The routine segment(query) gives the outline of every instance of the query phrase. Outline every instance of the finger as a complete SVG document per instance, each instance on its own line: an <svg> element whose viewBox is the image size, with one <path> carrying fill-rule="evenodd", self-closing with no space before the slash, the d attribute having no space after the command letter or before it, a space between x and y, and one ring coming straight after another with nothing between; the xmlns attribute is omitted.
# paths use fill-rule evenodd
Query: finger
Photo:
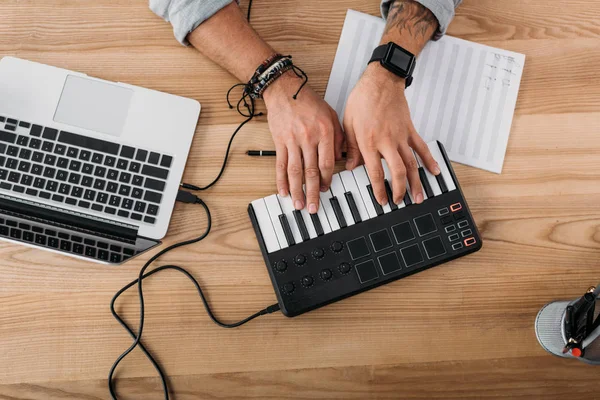
<svg viewBox="0 0 600 400"><path fill-rule="evenodd" d="M344 121L344 130L346 134L346 144L347 158L345 168L350 171L360 165L361 157L360 151L356 139L354 131L352 127L351 123Z"/></svg>
<svg viewBox="0 0 600 400"><path fill-rule="evenodd" d="M300 148L294 145L287 148L288 158L288 162L287 171L289 183L289 188L295 208L298 210L304 209L304 193L302 189L303 166L302 161L302 156L300 150Z"/></svg>
<svg viewBox="0 0 600 400"><path fill-rule="evenodd" d="M334 142L335 160L342 160L342 152L344 141L344 135L337 113L332 109L331 109L333 124L334 122Z"/></svg>
<svg viewBox="0 0 600 400"><path fill-rule="evenodd" d="M403 200L406 190L406 169L403 160L397 150L392 147L387 147L382 153L390 171L392 179L393 201L396 204L400 204Z"/></svg>
<svg viewBox="0 0 600 400"><path fill-rule="evenodd" d="M287 176L287 172L288 156L286 147L281 145L276 145L276 182L279 194L284 197L288 195L289 191L288 181Z"/></svg>
<svg viewBox="0 0 600 400"><path fill-rule="evenodd" d="M324 192L330 188L332 176L335 165L335 151L333 141L333 135L329 135L328 137L324 137L320 142L318 146L318 164L320 172L320 191Z"/></svg>
<svg viewBox="0 0 600 400"><path fill-rule="evenodd" d="M424 198L422 191L422 184L421 184L418 172L418 163L411 148L406 145L404 145L399 148L399 152L401 156L405 166L409 184L410 184L411 192L412 197L415 203L419 204L423 202Z"/></svg>
<svg viewBox="0 0 600 400"><path fill-rule="evenodd" d="M363 155L367 172L372 186L373 192L377 201L380 205L384 205L388 203L387 195L384 183L384 173L379 152L368 152Z"/></svg>
<svg viewBox="0 0 600 400"><path fill-rule="evenodd" d="M437 175L441 172L438 164L432 155L427 145L419 135L414 131L410 138L408 143L419 156L424 163L425 167L434 175Z"/></svg>
<svg viewBox="0 0 600 400"><path fill-rule="evenodd" d="M314 147L303 148L304 168L304 173L306 184L306 196L308 212L311 214L317 213L320 195L319 192L320 184L320 173L318 163L317 149Z"/></svg>

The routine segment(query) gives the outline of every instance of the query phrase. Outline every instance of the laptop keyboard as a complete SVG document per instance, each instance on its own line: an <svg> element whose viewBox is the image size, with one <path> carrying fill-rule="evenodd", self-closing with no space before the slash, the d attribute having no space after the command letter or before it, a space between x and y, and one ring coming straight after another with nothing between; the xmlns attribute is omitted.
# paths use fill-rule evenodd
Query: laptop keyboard
<svg viewBox="0 0 600 400"><path fill-rule="evenodd" d="M151 225L155 224L173 157L168 155L72 133L0 116L0 126L4 125L4 130L0 130L0 189L35 197L63 205L68 205L83 212L91 210L101 213Z"/></svg>
<svg viewBox="0 0 600 400"><path fill-rule="evenodd" d="M54 249L88 258L95 259L112 263L119 263L135 255L135 250L132 248L110 244L109 243L59 231L44 228L8 218L0 217L0 237L5 237L11 239L30 243L39 246Z"/></svg>

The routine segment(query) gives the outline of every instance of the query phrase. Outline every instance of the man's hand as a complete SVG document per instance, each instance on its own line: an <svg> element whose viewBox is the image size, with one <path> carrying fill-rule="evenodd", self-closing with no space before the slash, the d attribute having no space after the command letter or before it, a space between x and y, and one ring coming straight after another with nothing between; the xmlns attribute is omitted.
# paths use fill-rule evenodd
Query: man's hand
<svg viewBox="0 0 600 400"><path fill-rule="evenodd" d="M302 82L293 72L288 72L267 88L263 95L268 112L269 128L272 134L277 152L276 171L276 179L279 194L283 196L291 195L296 209L308 208L309 213L316 213L319 205L319 191L326 191L331 183L335 160L341 158L341 149L343 137L337 115L333 109L309 87L305 86L294 101L292 97ZM306 205L302 184L304 175L306 183Z"/></svg>
<svg viewBox="0 0 600 400"><path fill-rule="evenodd" d="M347 102L344 119L344 128L346 133L347 153L346 169L354 169L364 160L376 199L381 205L388 204L387 195L384 184L384 173L380 159L385 158L392 175L393 201L397 204L401 203L406 189L407 176L410 185L413 198L417 204L423 201L422 187L418 172L418 165L413 153L413 148L424 162L426 167L435 175L439 174L439 167L431 155L427 146L415 130L404 93L405 81L386 70L380 65L374 63L369 66L352 92Z"/></svg>
<svg viewBox="0 0 600 400"><path fill-rule="evenodd" d="M427 169L435 175L440 173L439 167L431 155L427 146L420 137L413 126L408 105L405 96L405 81L387 70L376 62L369 65L348 99L344 116L344 126L348 155L346 169L353 169L364 160L378 202L383 205L388 202L384 181L384 174L380 159L382 157L386 160L392 175L393 201L397 204L402 201L406 188L407 177L410 185L412 197L416 203L421 203L424 198L418 172L418 164L413 154L413 150L421 157ZM390 7L387 24L381 43L394 42L417 56L438 27L438 21L427 8L412 0L396 0Z"/></svg>

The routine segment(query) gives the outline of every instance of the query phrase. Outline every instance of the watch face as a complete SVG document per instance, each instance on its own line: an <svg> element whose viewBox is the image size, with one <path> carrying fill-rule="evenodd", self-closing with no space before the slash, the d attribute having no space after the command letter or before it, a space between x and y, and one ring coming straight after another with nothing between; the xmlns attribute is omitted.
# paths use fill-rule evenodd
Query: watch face
<svg viewBox="0 0 600 400"><path fill-rule="evenodd" d="M409 68L412 57L405 52L399 48L394 48L391 54L390 61L395 67L407 72Z"/></svg>
<svg viewBox="0 0 600 400"><path fill-rule="evenodd" d="M412 68L415 62L415 58L412 54L393 43L390 43L384 60L383 61L383 65L388 69L400 76L406 77L412 72Z"/></svg>

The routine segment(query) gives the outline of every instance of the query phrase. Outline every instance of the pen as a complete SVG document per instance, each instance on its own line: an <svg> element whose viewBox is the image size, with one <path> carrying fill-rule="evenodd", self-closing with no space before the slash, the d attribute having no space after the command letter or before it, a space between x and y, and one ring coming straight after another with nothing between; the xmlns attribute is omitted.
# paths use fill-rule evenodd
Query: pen
<svg viewBox="0 0 600 400"><path fill-rule="evenodd" d="M263 156L276 156L276 151L272 150L248 150L247 153L248 156L255 156L259 157ZM341 157L346 158L347 153L343 152Z"/></svg>

